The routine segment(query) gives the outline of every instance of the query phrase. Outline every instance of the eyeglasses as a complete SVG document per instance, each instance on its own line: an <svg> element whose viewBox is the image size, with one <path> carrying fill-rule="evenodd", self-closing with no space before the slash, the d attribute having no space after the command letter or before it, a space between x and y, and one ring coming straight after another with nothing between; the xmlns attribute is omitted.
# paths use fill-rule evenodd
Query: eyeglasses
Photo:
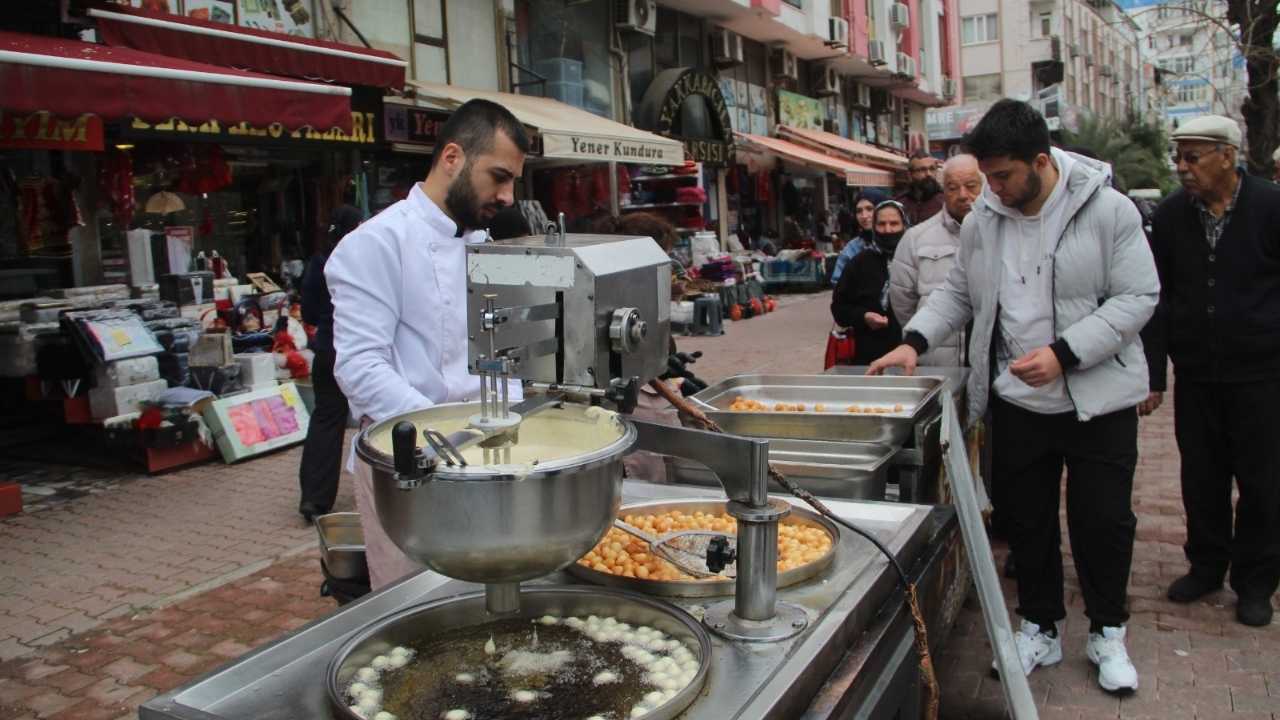
<svg viewBox="0 0 1280 720"><path fill-rule="evenodd" d="M1196 165L1200 160L1209 155L1221 151L1221 146L1215 146L1213 149L1205 151L1180 151L1176 150L1170 154L1171 163L1175 166L1184 161L1187 165Z"/></svg>

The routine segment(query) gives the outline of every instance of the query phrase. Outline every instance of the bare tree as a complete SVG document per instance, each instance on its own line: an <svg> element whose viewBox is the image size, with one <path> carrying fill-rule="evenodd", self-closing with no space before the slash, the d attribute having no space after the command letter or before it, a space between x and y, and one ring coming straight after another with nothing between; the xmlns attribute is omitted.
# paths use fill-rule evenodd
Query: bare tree
<svg viewBox="0 0 1280 720"><path fill-rule="evenodd" d="M1237 41L1246 66L1249 94L1240 107L1246 124L1248 152L1247 157L1248 170L1251 174L1271 177L1273 168L1272 153L1280 142L1280 85L1277 80L1278 59L1273 39L1280 23L1280 3L1275 0L1227 0L1229 21L1239 30Z"/></svg>

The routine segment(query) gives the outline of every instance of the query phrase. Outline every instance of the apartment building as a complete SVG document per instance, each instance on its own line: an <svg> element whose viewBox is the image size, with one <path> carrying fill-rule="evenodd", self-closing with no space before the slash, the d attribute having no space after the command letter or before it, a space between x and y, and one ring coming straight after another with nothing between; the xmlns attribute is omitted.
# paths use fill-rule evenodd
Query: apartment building
<svg viewBox="0 0 1280 720"><path fill-rule="evenodd" d="M1143 112L1143 58L1137 23L1112 0L1033 0L1027 3L1004 0L960 0L960 60L963 103L929 111L928 120L932 150L943 151L958 141L994 101L1007 96L1032 102L1043 111L1052 130L1074 129L1085 114L1118 117Z"/></svg>
<svg viewBox="0 0 1280 720"><path fill-rule="evenodd" d="M1225 19L1226 2L1205 0L1121 0L1122 5L1142 31L1142 48L1146 61L1159 76L1159 82L1150 83L1149 99L1152 108L1162 116L1168 129L1173 129L1182 121L1204 114L1221 114L1241 120L1239 109L1247 93L1247 77L1242 56Z"/></svg>

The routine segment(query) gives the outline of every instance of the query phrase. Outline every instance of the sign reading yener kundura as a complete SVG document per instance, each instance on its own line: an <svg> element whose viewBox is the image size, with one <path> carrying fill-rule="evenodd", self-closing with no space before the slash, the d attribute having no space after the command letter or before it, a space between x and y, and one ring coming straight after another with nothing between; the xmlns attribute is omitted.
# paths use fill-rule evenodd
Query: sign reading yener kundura
<svg viewBox="0 0 1280 720"><path fill-rule="evenodd" d="M676 165L683 161L680 145L656 137L651 141L640 139L614 139L586 133L576 133L542 128L543 157Z"/></svg>

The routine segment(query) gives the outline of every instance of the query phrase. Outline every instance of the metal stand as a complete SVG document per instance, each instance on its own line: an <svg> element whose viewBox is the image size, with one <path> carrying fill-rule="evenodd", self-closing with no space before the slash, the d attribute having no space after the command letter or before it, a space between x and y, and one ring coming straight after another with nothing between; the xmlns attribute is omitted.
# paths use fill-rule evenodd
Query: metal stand
<svg viewBox="0 0 1280 720"><path fill-rule="evenodd" d="M630 418L638 433L636 449L685 458L706 465L715 473L730 500L726 511L738 520L737 571L734 600L721 602L707 608L703 621L710 630L730 640L753 642L775 642L792 637L807 628L809 618L802 608L777 601L777 551L778 521L791 512L788 502L768 498L768 440L757 439L658 424Z"/></svg>
<svg viewBox="0 0 1280 720"><path fill-rule="evenodd" d="M496 615L503 615L517 613L520 608L520 583L486 583L485 588L485 598L486 610L490 613Z"/></svg>

